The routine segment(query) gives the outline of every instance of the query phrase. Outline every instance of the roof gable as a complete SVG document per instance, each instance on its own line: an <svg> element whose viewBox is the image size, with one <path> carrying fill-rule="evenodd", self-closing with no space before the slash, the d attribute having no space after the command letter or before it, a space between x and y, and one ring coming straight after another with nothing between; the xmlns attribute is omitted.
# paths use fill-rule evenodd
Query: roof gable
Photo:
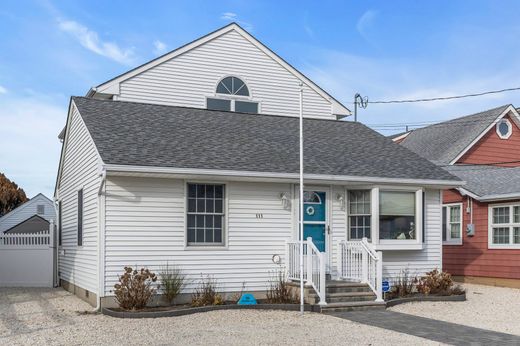
<svg viewBox="0 0 520 346"><path fill-rule="evenodd" d="M495 123L510 112L514 112L515 117L519 117L517 111L510 105L505 105L496 108L432 125L412 131L401 142L402 145L419 154L429 160L437 164L454 164L461 157L491 129Z"/></svg>
<svg viewBox="0 0 520 346"><path fill-rule="evenodd" d="M224 171L295 173L299 172L298 155L298 118L280 116L236 113L184 107L157 105L130 102L103 100L75 97L73 101L85 123L105 164L146 167L170 167L190 170L209 169ZM304 119L305 141L305 173L333 176L350 176L444 181L456 179L450 174L398 144L359 123L329 120Z"/></svg>
<svg viewBox="0 0 520 346"><path fill-rule="evenodd" d="M114 95L119 94L120 84L125 81L189 51L230 32L234 32L240 35L252 44L278 64L327 101L331 103L332 109L332 113L339 116L346 116L351 114L350 110L333 97L296 69L242 28L237 23L232 23L226 26L161 56L116 77L90 90L87 96L92 97L104 98L104 95Z"/></svg>
<svg viewBox="0 0 520 346"><path fill-rule="evenodd" d="M0 232L2 232L16 224L20 223L37 214L37 209L36 205L40 204L44 204L46 207L45 215L53 214L54 206L52 201L43 194L40 193L35 196L26 202L20 205L8 213L0 217Z"/></svg>

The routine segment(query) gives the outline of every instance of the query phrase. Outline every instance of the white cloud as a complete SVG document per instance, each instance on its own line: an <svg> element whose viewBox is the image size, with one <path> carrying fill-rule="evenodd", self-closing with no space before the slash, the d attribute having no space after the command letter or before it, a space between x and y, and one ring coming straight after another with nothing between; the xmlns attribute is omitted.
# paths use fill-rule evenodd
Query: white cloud
<svg viewBox="0 0 520 346"><path fill-rule="evenodd" d="M235 22L241 26L244 27L245 30L249 31L253 31L253 26L251 23L243 21L238 19L238 15L236 13L232 12L223 12L220 18L221 19L226 21Z"/></svg>
<svg viewBox="0 0 520 346"><path fill-rule="evenodd" d="M0 126L0 147L6 149L0 151L1 172L17 183L30 198L40 192L52 198L58 165L61 146L57 136L65 124L67 113L67 105L65 99L58 101L49 96L33 94L35 95L10 97L2 101L2 107L0 107L0 123L9 125Z"/></svg>
<svg viewBox="0 0 520 346"><path fill-rule="evenodd" d="M156 55L161 55L166 52L167 48L167 45L161 41L159 40L155 40L153 44L154 44L154 49L153 53Z"/></svg>
<svg viewBox="0 0 520 346"><path fill-rule="evenodd" d="M5 94L7 93L7 89L4 87L0 85L0 94Z"/></svg>
<svg viewBox="0 0 520 346"><path fill-rule="evenodd" d="M359 19L357 23L356 27L359 33L360 33L366 40L368 36L368 32L371 28L372 27L377 16L377 12L376 12L372 10L367 10Z"/></svg>
<svg viewBox="0 0 520 346"><path fill-rule="evenodd" d="M232 12L224 12L221 17L222 21L223 20L235 21L237 17L237 14Z"/></svg>
<svg viewBox="0 0 520 346"><path fill-rule="evenodd" d="M58 19L59 29L71 35L79 41L82 46L95 53L108 58L125 65L133 65L135 58L133 48L121 48L115 43L101 40L96 32L91 30L85 26L75 21L69 20L64 20Z"/></svg>

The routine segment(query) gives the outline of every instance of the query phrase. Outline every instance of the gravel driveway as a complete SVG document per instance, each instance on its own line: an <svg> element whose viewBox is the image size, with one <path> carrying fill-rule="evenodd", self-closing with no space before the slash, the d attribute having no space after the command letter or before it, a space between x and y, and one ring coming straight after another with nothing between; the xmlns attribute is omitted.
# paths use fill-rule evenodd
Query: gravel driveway
<svg viewBox="0 0 520 346"><path fill-rule="evenodd" d="M520 289L507 288L488 286L469 284L463 284L467 291L467 301L463 302L431 302L409 303L400 305L390 308L390 310L454 323L516 335L520 335Z"/></svg>
<svg viewBox="0 0 520 346"><path fill-rule="evenodd" d="M424 339L361 324L321 314L307 313L302 317L296 312L264 311L217 311L186 316L138 320L118 319L98 314L84 314L85 309L91 311L92 307L62 289L19 289L0 289L0 344L11 345L51 344L92 345L96 344L111 345L163 344L230 345L266 345L291 344L319 345L358 344L362 345L377 344L395 344L404 345L437 344Z"/></svg>

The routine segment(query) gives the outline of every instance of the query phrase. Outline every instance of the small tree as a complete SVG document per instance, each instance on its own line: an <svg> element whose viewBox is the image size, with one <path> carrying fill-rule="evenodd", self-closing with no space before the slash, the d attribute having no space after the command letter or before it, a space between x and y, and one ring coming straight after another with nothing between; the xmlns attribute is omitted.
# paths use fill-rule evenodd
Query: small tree
<svg viewBox="0 0 520 346"><path fill-rule="evenodd" d="M113 286L116 300L121 308L127 310L138 310L144 308L155 293L156 289L151 285L157 281L157 276L148 269L142 268L138 270L131 267L125 267L123 275L119 276L119 282Z"/></svg>
<svg viewBox="0 0 520 346"><path fill-rule="evenodd" d="M161 269L160 275L161 281L161 285L163 292L164 299L171 305L175 299L180 293L186 284L186 276L180 268L176 266L170 266L167 261L167 265Z"/></svg>
<svg viewBox="0 0 520 346"><path fill-rule="evenodd" d="M3 173L0 173L0 217L6 214L17 207L21 204L26 202L28 199L23 189L19 188L17 184L8 179Z"/></svg>

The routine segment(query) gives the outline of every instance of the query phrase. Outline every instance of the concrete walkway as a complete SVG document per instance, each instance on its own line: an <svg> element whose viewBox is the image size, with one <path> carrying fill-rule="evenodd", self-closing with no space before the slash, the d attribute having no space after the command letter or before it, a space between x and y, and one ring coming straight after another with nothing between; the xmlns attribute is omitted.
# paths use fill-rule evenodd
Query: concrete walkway
<svg viewBox="0 0 520 346"><path fill-rule="evenodd" d="M433 341L456 345L520 345L520 336L491 331L432 319L386 310L374 310L372 311L332 312L328 315L330 315L367 325L374 326L428 339Z"/></svg>

